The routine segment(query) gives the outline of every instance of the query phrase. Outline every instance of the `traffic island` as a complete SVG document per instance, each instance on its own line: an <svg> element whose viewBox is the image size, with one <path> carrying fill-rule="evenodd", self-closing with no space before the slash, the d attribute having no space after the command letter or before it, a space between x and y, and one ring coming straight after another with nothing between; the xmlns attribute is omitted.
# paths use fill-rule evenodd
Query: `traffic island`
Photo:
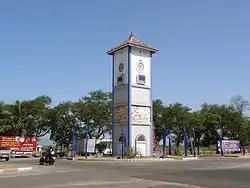
<svg viewBox="0 0 250 188"><path fill-rule="evenodd" d="M185 160L183 161L192 160L198 160L199 158L198 157L190 156L185 157L183 156L177 156L171 155L173 156L167 156L166 158L172 159L175 160Z"/></svg>
<svg viewBox="0 0 250 188"><path fill-rule="evenodd" d="M30 167L23 165L17 165L5 164L7 165L2 164L1 166L0 164L0 173L7 173L16 172L20 172L32 170L32 167Z"/></svg>
<svg viewBox="0 0 250 188"><path fill-rule="evenodd" d="M122 160L122 157L100 157L100 158L89 156L87 158L82 156L80 157L71 157L67 158L67 160L82 161L129 161L134 162L138 161L142 162L153 161L157 162L158 161L165 161L182 160L197 160L198 158L199 157L194 157L188 156L190 157L174 156L167 156L166 158L162 158L146 157L142 157L128 158L124 157Z"/></svg>

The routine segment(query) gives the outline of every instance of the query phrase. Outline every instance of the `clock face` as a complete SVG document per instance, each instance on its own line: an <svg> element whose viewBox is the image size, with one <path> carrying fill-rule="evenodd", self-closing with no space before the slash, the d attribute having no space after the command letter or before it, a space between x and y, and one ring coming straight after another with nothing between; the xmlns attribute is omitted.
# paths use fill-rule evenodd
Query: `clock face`
<svg viewBox="0 0 250 188"><path fill-rule="evenodd" d="M119 72L122 72L124 69L124 65L125 64L121 63L119 65Z"/></svg>
<svg viewBox="0 0 250 188"><path fill-rule="evenodd" d="M140 61L137 65L137 70L138 72L142 72L144 69L144 64Z"/></svg>

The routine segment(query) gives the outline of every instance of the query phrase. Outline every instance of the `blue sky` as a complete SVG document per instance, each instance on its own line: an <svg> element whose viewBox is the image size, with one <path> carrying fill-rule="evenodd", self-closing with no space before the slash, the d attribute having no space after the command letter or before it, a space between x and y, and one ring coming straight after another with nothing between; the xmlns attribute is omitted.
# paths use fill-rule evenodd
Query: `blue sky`
<svg viewBox="0 0 250 188"><path fill-rule="evenodd" d="M17 99L21 100L33 98L43 94L51 96L54 104L66 100L76 100L80 97L95 89L111 90L111 57L105 54L106 51L127 39L131 30L142 41L160 50L153 58L153 97L162 99L167 104L179 101L196 109L204 102L213 103L229 103L229 98L236 94L243 95L246 99L250 99L249 81L250 75L250 26L249 22L250 14L250 1L246 0L237 1L233 0L211 0L207 1L193 0L181 0L177 1L161 0L125 0L75 0L71 1L59 0L29 0L15 1L1 0L0 5L0 73L1 86L0 99L10 103Z"/></svg>

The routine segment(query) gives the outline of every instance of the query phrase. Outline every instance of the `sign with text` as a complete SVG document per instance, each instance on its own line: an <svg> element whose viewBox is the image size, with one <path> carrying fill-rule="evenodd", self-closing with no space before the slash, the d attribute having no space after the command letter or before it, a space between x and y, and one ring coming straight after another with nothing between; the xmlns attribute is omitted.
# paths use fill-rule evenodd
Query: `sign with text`
<svg viewBox="0 0 250 188"><path fill-rule="evenodd" d="M222 148L223 152L240 152L240 141L238 140L222 140ZM217 141L218 147L219 153L221 149L221 148L220 144L220 140Z"/></svg>
<svg viewBox="0 0 250 188"><path fill-rule="evenodd" d="M0 136L0 146L5 146L8 150L12 150L14 152L31 152L36 151L37 141L37 139L33 137L34 138L28 137L10 136Z"/></svg>

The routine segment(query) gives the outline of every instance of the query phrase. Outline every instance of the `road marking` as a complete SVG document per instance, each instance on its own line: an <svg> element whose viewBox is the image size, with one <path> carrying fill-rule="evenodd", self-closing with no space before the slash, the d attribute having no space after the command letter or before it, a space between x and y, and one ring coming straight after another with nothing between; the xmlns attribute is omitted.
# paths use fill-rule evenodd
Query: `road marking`
<svg viewBox="0 0 250 188"><path fill-rule="evenodd" d="M62 173L69 172L71 171L65 170L58 170L54 172L58 173Z"/></svg>
<svg viewBox="0 0 250 188"><path fill-rule="evenodd" d="M173 186L183 188L205 188L200 186L194 185L181 183L175 182L170 182L154 181L142 179L130 179L132 180L114 182L106 181L96 181L82 182L78 182L63 184L57 184L50 188L59 188L78 187L85 187L87 188L93 186L107 187L111 187L115 185L120 188L125 188L129 186L131 187L134 186L144 187L151 186L149 187L162 186Z"/></svg>
<svg viewBox="0 0 250 188"><path fill-rule="evenodd" d="M247 164L236 165L226 166L217 166L219 165L213 166L211 164L211 166L196 168L189 168L188 170L202 171L206 171L221 170L231 169L244 168L250 168L250 164L249 163Z"/></svg>

